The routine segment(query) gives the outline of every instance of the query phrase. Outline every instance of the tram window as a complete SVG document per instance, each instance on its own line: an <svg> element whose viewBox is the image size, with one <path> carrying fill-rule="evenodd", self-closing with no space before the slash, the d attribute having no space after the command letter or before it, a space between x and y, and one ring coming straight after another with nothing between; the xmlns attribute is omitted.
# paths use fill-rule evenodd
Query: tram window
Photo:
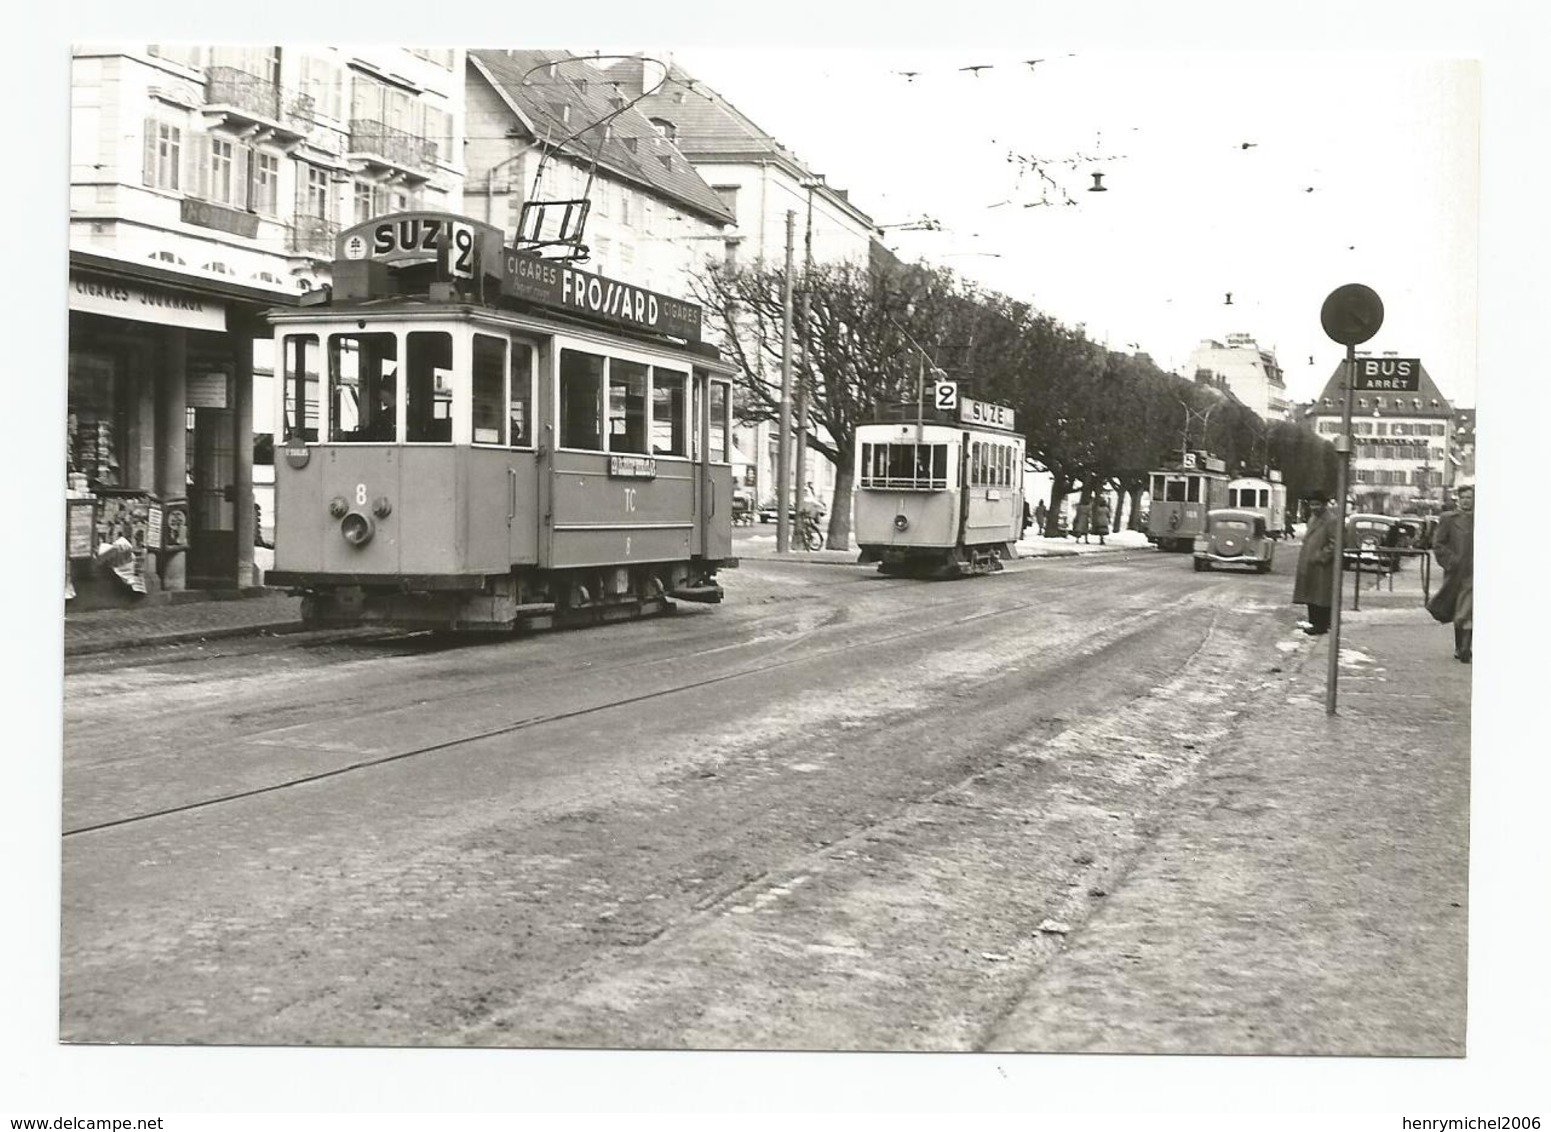
<svg viewBox="0 0 1551 1132"><path fill-rule="evenodd" d="M507 420L506 375L506 340L492 336L475 334L473 342L471 381L471 439L474 444L506 445Z"/></svg>
<svg viewBox="0 0 1551 1132"><path fill-rule="evenodd" d="M601 356L568 349L561 349L560 386L561 447L602 451L602 394L605 359Z"/></svg>
<svg viewBox="0 0 1551 1132"><path fill-rule="evenodd" d="M511 361L509 402L510 444L515 447L532 446L533 349L529 344L513 342L511 352Z"/></svg>
<svg viewBox="0 0 1551 1132"><path fill-rule="evenodd" d="M1201 477L1193 476L1186 479L1187 490L1186 497L1187 502L1201 502Z"/></svg>
<svg viewBox="0 0 1551 1132"><path fill-rule="evenodd" d="M282 349L284 394L284 429L282 439L296 437L315 442L318 438L317 423L316 385L319 369L320 348L318 336L313 335L286 336Z"/></svg>
<svg viewBox="0 0 1551 1132"><path fill-rule="evenodd" d="M1169 478L1166 483L1166 489L1165 500L1169 502L1183 502L1186 498L1186 481L1182 478Z"/></svg>
<svg viewBox="0 0 1551 1132"><path fill-rule="evenodd" d="M329 441L336 442L394 441L397 435L396 418L398 372L397 336L391 333L365 333L329 336Z"/></svg>
<svg viewBox="0 0 1551 1132"><path fill-rule="evenodd" d="M648 368L645 364L610 358L608 377L608 418L609 426L608 449L612 452L645 453L647 449L647 406Z"/></svg>
<svg viewBox="0 0 1551 1132"><path fill-rule="evenodd" d="M713 462L728 462L730 458L728 451L728 442L730 435L729 419L730 403L727 382L713 381L709 383L709 450L708 459Z"/></svg>
<svg viewBox="0 0 1551 1132"><path fill-rule="evenodd" d="M407 335L406 368L407 403L406 414L406 438L408 442L451 442L452 366L452 335L446 332L414 332Z"/></svg>
<svg viewBox="0 0 1551 1132"><path fill-rule="evenodd" d="M687 455L687 416L685 394L687 383L687 374L659 367L652 367L652 453L659 455Z"/></svg>

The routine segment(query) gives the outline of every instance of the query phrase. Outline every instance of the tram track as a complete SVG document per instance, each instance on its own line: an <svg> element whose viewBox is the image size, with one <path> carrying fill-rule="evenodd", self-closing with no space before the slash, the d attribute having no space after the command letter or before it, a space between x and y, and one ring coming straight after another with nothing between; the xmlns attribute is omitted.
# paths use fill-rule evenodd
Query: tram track
<svg viewBox="0 0 1551 1132"><path fill-rule="evenodd" d="M870 633L858 639L790 654L809 640L808 633L825 629L823 623L809 630L786 634L788 638L760 663L572 709L530 716L434 743L354 761L251 788L231 791L153 810L74 826L61 833L67 839L270 795L532 729L601 714L634 705L764 675L797 665L819 662L847 652L889 646L985 621L1046 608L1060 592L1080 587L1081 579L1054 588L1043 587L1027 601L982 608L944 620L938 618L879 636ZM769 644L769 637L704 648L675 658L651 657L588 670L588 676L622 672L737 649ZM950 595L923 608L918 606L896 612L885 619L918 618L961 604ZM493 679L472 690L461 687L459 696L477 696L507 683ZM1151 610L1121 620L1138 622L1156 614ZM331 702L327 707L333 719L339 718L339 702ZM554 673L559 681L576 676L573 670ZM1173 604L1187 604L1193 599L1188 595ZM306 726L304 722L289 725L287 731Z"/></svg>

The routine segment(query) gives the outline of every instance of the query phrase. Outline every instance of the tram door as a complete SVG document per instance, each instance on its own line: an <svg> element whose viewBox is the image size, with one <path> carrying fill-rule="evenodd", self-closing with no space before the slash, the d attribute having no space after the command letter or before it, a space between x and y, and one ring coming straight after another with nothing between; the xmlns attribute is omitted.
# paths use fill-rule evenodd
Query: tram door
<svg viewBox="0 0 1551 1132"><path fill-rule="evenodd" d="M235 582L236 546L234 493L235 489L234 413L231 407L231 375L213 367L202 372L192 371L188 379L187 442L188 473L189 543L187 554L187 583L190 588L230 588Z"/></svg>

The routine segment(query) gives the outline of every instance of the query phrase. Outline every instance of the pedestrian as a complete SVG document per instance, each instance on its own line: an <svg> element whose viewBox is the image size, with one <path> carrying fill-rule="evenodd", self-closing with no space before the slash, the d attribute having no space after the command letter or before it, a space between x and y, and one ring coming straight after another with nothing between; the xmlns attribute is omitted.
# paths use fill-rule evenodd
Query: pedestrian
<svg viewBox="0 0 1551 1132"><path fill-rule="evenodd" d="M1072 533L1075 541L1088 542L1091 514L1091 503L1084 499L1075 506L1072 528Z"/></svg>
<svg viewBox="0 0 1551 1132"><path fill-rule="evenodd" d="M1022 501L1022 532L1026 534L1033 521L1033 514L1026 498Z"/></svg>
<svg viewBox="0 0 1551 1132"><path fill-rule="evenodd" d="M1445 576L1443 583L1428 605L1429 612L1439 621L1454 623L1455 657L1464 663L1471 663L1473 654L1473 529L1475 488L1467 484L1456 491L1456 509L1442 514L1432 540L1432 551Z"/></svg>
<svg viewBox="0 0 1551 1132"><path fill-rule="evenodd" d="M1093 504L1091 526L1094 534L1098 535L1100 544L1105 546L1105 538L1109 532L1111 520L1111 510L1107 495L1099 494Z"/></svg>
<svg viewBox="0 0 1551 1132"><path fill-rule="evenodd" d="M1323 492L1316 492L1308 499L1308 519L1298 561L1292 602L1307 605L1308 623L1303 631L1309 636L1322 635L1328 632L1331 619L1336 535L1336 522L1328 507L1329 497Z"/></svg>
<svg viewBox="0 0 1551 1132"><path fill-rule="evenodd" d="M1039 535L1042 536L1046 534L1046 523L1048 515L1048 509L1044 501L1040 500L1035 507L1034 514L1035 524Z"/></svg>

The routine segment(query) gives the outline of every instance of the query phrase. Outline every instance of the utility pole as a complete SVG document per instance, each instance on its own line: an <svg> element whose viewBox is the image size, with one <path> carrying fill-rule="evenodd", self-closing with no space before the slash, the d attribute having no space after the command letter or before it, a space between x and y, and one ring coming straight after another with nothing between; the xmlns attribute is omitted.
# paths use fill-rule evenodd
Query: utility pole
<svg viewBox="0 0 1551 1132"><path fill-rule="evenodd" d="M803 182L807 189L807 206L803 276L800 322L802 337L802 363L797 375L797 406L794 493L796 497L795 506L802 507L806 502L806 456L809 389L809 375L811 370L810 289L810 277L812 266L813 193L820 182L814 177Z"/></svg>
<svg viewBox="0 0 1551 1132"><path fill-rule="evenodd" d="M783 287L783 324L782 385L780 401L776 496L777 520L777 552L785 555L790 549L790 518L788 509L790 488L792 407L793 291L793 270L795 223L795 210L786 210L785 268Z"/></svg>

